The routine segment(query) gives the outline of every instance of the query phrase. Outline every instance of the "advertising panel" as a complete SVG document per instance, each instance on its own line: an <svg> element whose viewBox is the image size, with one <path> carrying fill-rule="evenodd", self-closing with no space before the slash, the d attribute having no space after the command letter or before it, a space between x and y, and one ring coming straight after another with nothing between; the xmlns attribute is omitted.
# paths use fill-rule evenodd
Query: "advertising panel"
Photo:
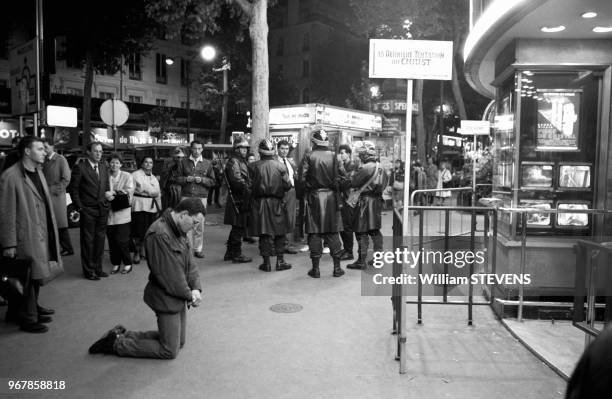
<svg viewBox="0 0 612 399"><path fill-rule="evenodd" d="M537 119L537 142L536 149L542 151L578 151L579 121L580 92L572 91L538 90L539 99L537 103L538 108Z"/></svg>
<svg viewBox="0 0 612 399"><path fill-rule="evenodd" d="M369 66L369 78L392 78L438 80L452 80L453 41L405 40L381 39L370 39Z"/></svg>
<svg viewBox="0 0 612 399"><path fill-rule="evenodd" d="M10 70L12 114L18 115L36 111L36 86L37 82L36 71L36 51L35 40L30 41L11 50L9 54L9 64Z"/></svg>

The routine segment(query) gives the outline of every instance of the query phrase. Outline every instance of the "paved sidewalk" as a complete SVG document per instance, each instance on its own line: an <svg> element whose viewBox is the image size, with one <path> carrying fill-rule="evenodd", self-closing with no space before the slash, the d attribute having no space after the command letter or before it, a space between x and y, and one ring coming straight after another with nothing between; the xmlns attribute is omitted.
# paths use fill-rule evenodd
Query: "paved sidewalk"
<svg viewBox="0 0 612 399"><path fill-rule="evenodd" d="M115 275L97 282L83 280L77 255L68 259L64 275L41 290L41 304L55 308L57 312L47 334L23 334L14 326L0 322L0 378L66 380L67 390L32 394L22 393L6 397L85 398L401 398L525 398L542 399L563 397L565 382L518 343L496 319L488 307L480 306L474 309L474 327L466 326L466 308L454 306L424 306L424 326L416 326L416 307L408 304L408 374L399 375L395 354L395 337L390 335L392 317L389 297L361 297L359 272L350 271L342 278L331 278L331 258L322 258L322 279L314 280L306 276L310 261L306 253L286 257L295 266L291 271L266 273L258 271L257 245L245 245L245 254L256 258L251 264L233 264L222 261L229 227L216 224L213 211L206 222L206 258L198 261L204 288L204 301L201 308L188 311L187 343L175 361L119 358L114 356L88 355L87 348L117 322L130 329L143 330L156 328L154 315L141 299L147 276L146 264L141 263L129 275ZM292 303L302 305L303 311L288 314L271 312L270 305ZM72 230L74 244L78 242L78 230ZM0 386L0 396L8 391Z"/></svg>

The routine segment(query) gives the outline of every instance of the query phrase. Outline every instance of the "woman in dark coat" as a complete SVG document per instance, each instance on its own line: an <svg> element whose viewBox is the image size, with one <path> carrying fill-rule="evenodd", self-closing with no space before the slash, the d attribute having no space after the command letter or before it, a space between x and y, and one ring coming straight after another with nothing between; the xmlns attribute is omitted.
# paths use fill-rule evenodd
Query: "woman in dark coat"
<svg viewBox="0 0 612 399"><path fill-rule="evenodd" d="M347 268L354 269L365 269L365 264L369 242L368 236L371 237L375 251L382 251L383 247L383 239L380 229L382 224L381 220L381 216L383 204L382 193L388 182L387 176L377 162L377 153L373 144L369 142L364 142L364 145L358 151L361 165L353 177L351 187L355 189L359 189L365 186L360 195L359 201L355 209L355 213L353 221L353 229L357 237L358 245L358 257L357 261L347 266ZM369 181L375 176L373 180Z"/></svg>
<svg viewBox="0 0 612 399"><path fill-rule="evenodd" d="M284 261L284 253L285 235L290 232L289 218L286 205L283 200L285 194L291 187L291 183L287 175L285 166L274 159L275 153L274 145L270 140L266 139L260 142L259 146L260 160L248 165L252 183L252 191L251 210L248 229L249 235L259 236L259 249L264 262L258 269L267 272L271 271L270 257L277 255L276 271L291 269L291 265Z"/></svg>

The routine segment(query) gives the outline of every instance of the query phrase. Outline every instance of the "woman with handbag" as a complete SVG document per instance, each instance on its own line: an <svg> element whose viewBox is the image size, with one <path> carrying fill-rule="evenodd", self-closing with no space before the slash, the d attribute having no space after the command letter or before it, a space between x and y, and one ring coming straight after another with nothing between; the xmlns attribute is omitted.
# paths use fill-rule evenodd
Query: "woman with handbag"
<svg viewBox="0 0 612 399"><path fill-rule="evenodd" d="M142 162L140 169L132 173L135 187L134 192L134 197L132 203L132 238L134 242L134 251L133 264L139 264L143 255L143 242L145 234L149 227L157 217L160 208L160 187L157 178L152 174L153 160L151 157L145 157Z"/></svg>
<svg viewBox="0 0 612 399"><path fill-rule="evenodd" d="M438 178L437 189L448 188L450 187L450 183L452 179L452 176L447 162L441 163L441 168L438 174ZM437 206L443 206L446 198L451 197L451 191L445 190L443 191L436 191Z"/></svg>
<svg viewBox="0 0 612 399"><path fill-rule="evenodd" d="M121 273L124 274L129 273L132 269L132 261L129 249L131 214L131 201L134 190L133 180L131 174L120 170L123 162L121 155L115 153L110 156L109 160L110 174L109 172L110 188L108 195L110 199L110 210L108 215L107 230L106 232L109 245L110 258L112 266L111 274L115 274L119 272L123 262L124 267Z"/></svg>

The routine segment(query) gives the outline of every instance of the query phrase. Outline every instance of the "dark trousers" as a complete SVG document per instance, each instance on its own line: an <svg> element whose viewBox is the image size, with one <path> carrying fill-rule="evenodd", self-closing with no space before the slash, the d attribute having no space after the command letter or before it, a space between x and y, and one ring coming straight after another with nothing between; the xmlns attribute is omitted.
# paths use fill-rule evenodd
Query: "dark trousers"
<svg viewBox="0 0 612 399"><path fill-rule="evenodd" d="M284 254L285 246L285 235L279 235L275 236L269 235L259 235L259 248L261 256L276 256Z"/></svg>
<svg viewBox="0 0 612 399"><path fill-rule="evenodd" d="M208 199L207 201L209 206L213 203L213 199L216 205L219 205L219 198L221 189L221 185L219 184L209 189Z"/></svg>
<svg viewBox="0 0 612 399"><path fill-rule="evenodd" d="M341 246L339 234L337 232L333 233L309 233L308 238L308 243L310 250L310 258L320 258L322 254L323 246L323 240L326 244L328 248L329 246L331 256L334 258L340 257L342 254L342 246Z"/></svg>
<svg viewBox="0 0 612 399"><path fill-rule="evenodd" d="M69 233L69 229L67 228L62 228L58 229L58 236L61 250L64 251L71 253L74 252Z"/></svg>
<svg viewBox="0 0 612 399"><path fill-rule="evenodd" d="M40 287L40 284L38 280L30 280L28 284L24 288L24 296L17 296L10 298L6 298L8 301L7 318L16 318L20 324L35 323L38 321L38 299Z"/></svg>
<svg viewBox="0 0 612 399"><path fill-rule="evenodd" d="M234 257L238 257L242 254L241 251L242 239L246 234L246 229L241 226L233 225L229 235L227 243L227 252Z"/></svg>
<svg viewBox="0 0 612 399"><path fill-rule="evenodd" d="M131 265L132 263L129 246L130 246L130 223L115 225L108 225L106 233L108 241L111 265L115 266L123 264L126 265Z"/></svg>
<svg viewBox="0 0 612 399"><path fill-rule="evenodd" d="M354 233L352 228L353 222L354 213L354 209L345 204L344 205L341 212L343 227L343 231L339 233L342 240L344 251L352 255L353 253Z"/></svg>
<svg viewBox="0 0 612 399"><path fill-rule="evenodd" d="M142 358L173 359L177 356L180 348L184 345L186 337L186 311L184 307L179 313L160 313L156 312L157 319L158 331L135 332L129 331L119 336L114 345L115 352L118 356Z"/></svg>
<svg viewBox="0 0 612 399"><path fill-rule="evenodd" d="M102 260L103 256L107 223L107 214L94 210L86 208L81 208L80 231L81 259L83 274L87 276L102 271Z"/></svg>
<svg viewBox="0 0 612 399"><path fill-rule="evenodd" d="M369 243L369 237L372 239L374 252L379 252L383 250L383 237L381 232L377 229L378 230L370 230L366 232L361 232L355 233L357 237L358 247L358 254L360 260L365 261L367 255Z"/></svg>

